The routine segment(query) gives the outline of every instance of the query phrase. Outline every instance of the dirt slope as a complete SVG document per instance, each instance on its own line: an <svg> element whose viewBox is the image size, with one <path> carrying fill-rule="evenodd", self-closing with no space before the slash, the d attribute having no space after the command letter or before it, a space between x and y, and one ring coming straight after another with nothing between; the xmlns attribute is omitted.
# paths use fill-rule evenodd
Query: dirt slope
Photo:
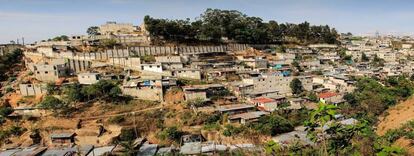
<svg viewBox="0 0 414 156"><path fill-rule="evenodd" d="M414 120L414 99L413 97L403 102L396 105L397 106L391 107L388 111L388 115L381 119L378 125L377 132L378 135L384 135L387 131L391 129L395 129L401 127L401 125L407 122L407 121Z"/></svg>
<svg viewBox="0 0 414 156"><path fill-rule="evenodd" d="M391 107L388 111L388 115L380 119L380 121L378 125L376 133L379 135L384 135L388 130L400 128L403 124L411 120L414 120L414 97L411 97L411 98L403 102L396 105L397 106ZM397 145L404 148L409 155L414 155L414 146L410 143L411 141L405 138L400 138L394 143Z"/></svg>

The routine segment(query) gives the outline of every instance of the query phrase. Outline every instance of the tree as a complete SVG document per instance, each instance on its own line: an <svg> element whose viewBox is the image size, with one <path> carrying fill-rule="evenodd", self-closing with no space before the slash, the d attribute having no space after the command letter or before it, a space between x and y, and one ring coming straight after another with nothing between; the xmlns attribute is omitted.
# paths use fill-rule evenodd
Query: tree
<svg viewBox="0 0 414 156"><path fill-rule="evenodd" d="M115 86L112 88L111 89L109 93L109 95L111 98L115 98L119 97L120 93L121 95L122 93L121 89L117 86Z"/></svg>
<svg viewBox="0 0 414 156"><path fill-rule="evenodd" d="M369 59L365 53L362 53L361 60L363 62L368 62L369 60Z"/></svg>
<svg viewBox="0 0 414 156"><path fill-rule="evenodd" d="M4 107L0 107L0 117L6 117L12 113L13 113L14 109L9 106L6 107L2 106Z"/></svg>
<svg viewBox="0 0 414 156"><path fill-rule="evenodd" d="M357 104L357 100L354 94L350 93L346 93L343 98L346 102L347 102L352 106L356 106Z"/></svg>
<svg viewBox="0 0 414 156"><path fill-rule="evenodd" d="M263 134L265 134L273 136L283 133L293 131L294 129L293 125L286 119L276 114L273 114L269 115L260 117L258 122L257 123L253 123L250 125L249 126L255 129Z"/></svg>
<svg viewBox="0 0 414 156"><path fill-rule="evenodd" d="M86 96L88 100L90 100L95 97L99 96L101 92L98 87L94 85L90 85L90 86L83 87L81 91L82 94Z"/></svg>
<svg viewBox="0 0 414 156"><path fill-rule="evenodd" d="M148 31L154 40L160 40L172 42L186 42L190 41L203 42L224 42L229 40L241 43L275 43L295 41L307 44L316 43L325 43L334 44L339 43L337 39L339 36L336 30L327 26L312 26L306 21L299 24L286 23L278 24L276 21L272 20L265 22L259 17L249 16L237 10L224 10L207 8L200 16L197 20L192 22L188 19L182 20L156 19L149 16L148 15L144 17L144 22Z"/></svg>
<svg viewBox="0 0 414 156"><path fill-rule="evenodd" d="M69 102L76 102L83 101L84 99L84 95L82 91L82 87L79 83L75 83L75 84L68 85L63 89L65 94L66 94L66 97Z"/></svg>
<svg viewBox="0 0 414 156"><path fill-rule="evenodd" d="M325 104L324 102L319 102L318 107L318 108L311 112L309 120L305 122L306 130L308 132L308 136L312 141L317 142L321 142L322 146L321 147L320 155L324 155L326 156L328 155L327 144L327 137L325 132L324 134L324 130L322 127L329 125L327 123L334 119L336 114L336 111L337 107L333 105L329 104Z"/></svg>
<svg viewBox="0 0 414 156"><path fill-rule="evenodd" d="M56 90L58 90L57 86L53 83L47 83L46 87L46 91L48 95L52 95L57 93Z"/></svg>
<svg viewBox="0 0 414 156"><path fill-rule="evenodd" d="M99 27L95 26L92 26L87 29L87 34L92 36L95 35L100 35L99 31Z"/></svg>
<svg viewBox="0 0 414 156"><path fill-rule="evenodd" d="M302 93L304 90L303 85L302 87L302 83L298 78L294 78L290 83L290 87L292 91L292 93L297 95L298 94Z"/></svg>
<svg viewBox="0 0 414 156"><path fill-rule="evenodd" d="M65 35L60 35L62 36L57 36L52 39L52 41L69 41L69 37Z"/></svg>
<svg viewBox="0 0 414 156"><path fill-rule="evenodd" d="M67 106L66 104L59 99L53 96L46 96L39 104L40 107L46 109L52 109L50 110L55 111L66 108Z"/></svg>

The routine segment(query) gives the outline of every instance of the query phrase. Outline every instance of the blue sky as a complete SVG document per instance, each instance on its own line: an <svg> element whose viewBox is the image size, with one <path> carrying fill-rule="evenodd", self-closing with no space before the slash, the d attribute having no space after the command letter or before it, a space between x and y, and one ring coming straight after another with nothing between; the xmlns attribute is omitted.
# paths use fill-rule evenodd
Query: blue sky
<svg viewBox="0 0 414 156"><path fill-rule="evenodd" d="M285 22L296 23L307 21L312 24L323 25L327 24L336 28L341 32L351 32L355 34L372 34L377 30L383 34L398 34L411 35L414 31L414 1L406 0L163 0L51 0L0 0L0 43L7 43L11 40L24 37L27 42L31 42L49 38L62 34L71 35L85 34L86 29L90 26L103 24L107 21L127 22L136 25L142 24L142 18L146 15L154 16L158 18L183 19L188 17L192 19L198 16L207 8L232 9L238 10L250 16L257 16L267 20L273 19L280 23Z"/></svg>

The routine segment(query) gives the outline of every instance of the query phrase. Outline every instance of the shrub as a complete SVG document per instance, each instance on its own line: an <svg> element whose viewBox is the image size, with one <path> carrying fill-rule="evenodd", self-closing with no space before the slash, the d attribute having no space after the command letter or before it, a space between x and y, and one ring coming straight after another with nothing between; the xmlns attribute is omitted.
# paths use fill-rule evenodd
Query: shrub
<svg viewBox="0 0 414 156"><path fill-rule="evenodd" d="M237 127L229 124L225 126L225 130L223 131L223 135L226 136L233 136L241 133L245 131L246 129L247 128L243 126Z"/></svg>
<svg viewBox="0 0 414 156"><path fill-rule="evenodd" d="M18 79L14 76L13 76L11 77L10 77L8 81L11 82L15 81L16 80Z"/></svg>
<svg viewBox="0 0 414 156"><path fill-rule="evenodd" d="M10 134L17 136L23 134L23 132L27 130L28 129L17 126L11 126L9 130Z"/></svg>
<svg viewBox="0 0 414 156"><path fill-rule="evenodd" d="M213 114L207 117L207 120L206 118L205 123L209 124L216 123L216 122L221 120L221 115L217 113L215 114Z"/></svg>
<svg viewBox="0 0 414 156"><path fill-rule="evenodd" d="M13 109L10 107L1 107L0 110L0 116L6 117L7 116L12 113L13 113Z"/></svg>
<svg viewBox="0 0 414 156"><path fill-rule="evenodd" d="M221 126L220 128L220 124L216 123L211 123L213 124L205 124L203 127L204 130L218 130L216 131L220 130Z"/></svg>
<svg viewBox="0 0 414 156"><path fill-rule="evenodd" d="M0 125L1 125L6 122L6 119L4 117L0 116Z"/></svg>
<svg viewBox="0 0 414 156"><path fill-rule="evenodd" d="M108 122L113 124L117 124L121 123L125 121L125 118L122 116L115 116L110 118L109 117Z"/></svg>
<svg viewBox="0 0 414 156"><path fill-rule="evenodd" d="M10 87L6 88L6 93L14 92L14 89Z"/></svg>
<svg viewBox="0 0 414 156"><path fill-rule="evenodd" d="M197 107L201 107L206 105L206 103L203 99L199 98L195 98L197 99L188 100L188 101L184 103L184 107L189 108L192 106Z"/></svg>
<svg viewBox="0 0 414 156"><path fill-rule="evenodd" d="M139 134L136 134L134 128L124 128L120 130L122 131L121 132L118 138L118 141L129 141L133 140L138 137L137 135Z"/></svg>
<svg viewBox="0 0 414 156"><path fill-rule="evenodd" d="M293 125L286 119L280 116L275 114L270 114L272 115L260 117L258 123L253 123L249 126L264 134L273 136L283 133L293 131L294 129Z"/></svg>
<svg viewBox="0 0 414 156"><path fill-rule="evenodd" d="M40 107L46 109L51 109L53 110L62 109L66 107L66 104L59 99L53 96L46 96L39 104Z"/></svg>
<svg viewBox="0 0 414 156"><path fill-rule="evenodd" d="M159 138L163 140L170 139L168 140L178 141L180 140L182 135L183 135L183 132L179 130L177 130L179 129L175 126L171 127L168 127L164 129L164 130L159 133Z"/></svg>

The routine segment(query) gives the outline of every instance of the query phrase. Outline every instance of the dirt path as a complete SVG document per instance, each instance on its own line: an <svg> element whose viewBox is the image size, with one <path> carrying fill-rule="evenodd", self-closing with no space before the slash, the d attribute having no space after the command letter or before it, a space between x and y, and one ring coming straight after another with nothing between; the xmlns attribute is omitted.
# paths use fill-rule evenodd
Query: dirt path
<svg viewBox="0 0 414 156"><path fill-rule="evenodd" d="M73 119L89 120L93 120L97 119L108 118L116 116L135 115L133 114L138 113L149 111L163 108L163 106L158 106L156 107L148 108L140 110L128 112L119 113L115 114L104 115L100 116L86 117L75 118Z"/></svg>

